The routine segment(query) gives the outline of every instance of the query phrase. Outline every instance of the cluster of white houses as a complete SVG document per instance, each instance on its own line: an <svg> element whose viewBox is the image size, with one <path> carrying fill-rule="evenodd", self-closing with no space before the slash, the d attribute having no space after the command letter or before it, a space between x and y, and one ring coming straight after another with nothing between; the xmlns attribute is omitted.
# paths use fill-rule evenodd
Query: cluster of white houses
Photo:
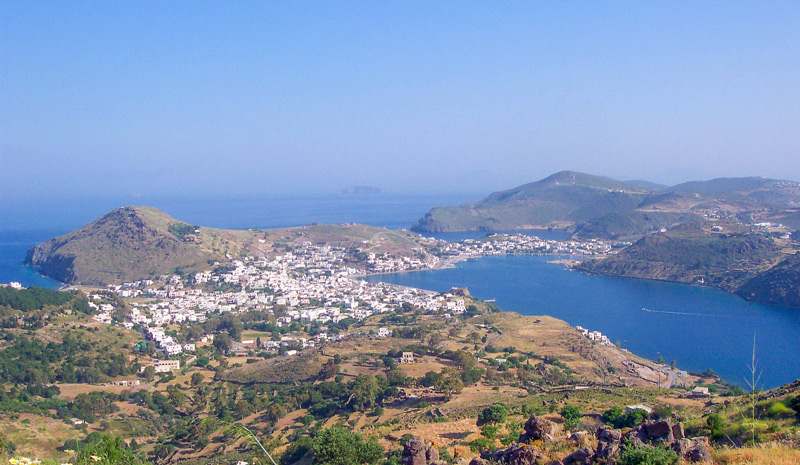
<svg viewBox="0 0 800 465"><path fill-rule="evenodd" d="M189 277L165 276L155 280L145 280L108 287L122 297L128 298L130 311L123 325L129 328L140 327L168 357L195 351L194 343L180 344L164 331L168 324L188 322L204 322L209 313L260 311L272 313L278 326L289 325L296 321L302 323L336 323L348 318L361 320L374 314L391 311L406 303L430 311L441 311L455 315L466 311L463 297L381 283L371 283L358 279L364 272L344 264L342 250L325 246L315 246L305 243L286 253L272 258L243 258L215 271L203 271ZM336 337L321 332L312 338L283 337L281 341L264 341L261 348L270 350L291 347L285 354L291 355L296 350L313 346ZM429 262L416 259L393 261L392 257L383 255L367 258L376 266L430 266ZM245 352L254 348L253 341L236 341L231 352ZM392 332L386 328L379 328L377 337L390 337ZM209 341L213 333L203 338ZM231 290L207 290L225 288ZM112 320L104 317L104 323Z"/></svg>
<svg viewBox="0 0 800 465"><path fill-rule="evenodd" d="M607 336L602 334L600 331L590 331L580 326L574 327L585 337L594 342L598 343L602 345L609 346L614 345Z"/></svg>
<svg viewBox="0 0 800 465"><path fill-rule="evenodd" d="M108 287L118 295L129 300L131 309L123 325L129 328L141 327L168 357L196 350L193 343L180 344L162 329L169 324L188 322L204 322L209 313L260 311L273 313L278 326L289 325L296 321L303 323L335 323L348 318L361 320L374 314L391 311L406 303L429 311L441 311L451 316L466 312L465 302L462 297L381 283L371 283L358 279L366 272L384 272L430 268L437 265L439 258L422 252L418 257L395 257L389 254L367 254L360 270L347 263L345 248L317 245L306 242L287 247L287 252L269 258L247 257L232 261L230 265L184 277L176 275L163 276L158 279L137 281ZM602 241L556 241L520 234L495 234L483 240L466 240L456 243L432 240L445 256L456 257L524 253L574 254L592 255L611 252L611 245ZM263 348L277 350L281 347L304 348L328 339L328 335L324 333L309 339L262 342ZM110 324L113 307L103 306L97 320ZM587 331L586 336L601 343L610 343L606 337ZM380 328L377 335L386 338L392 333L386 328ZM237 341L236 349L243 350L249 347L244 341Z"/></svg>

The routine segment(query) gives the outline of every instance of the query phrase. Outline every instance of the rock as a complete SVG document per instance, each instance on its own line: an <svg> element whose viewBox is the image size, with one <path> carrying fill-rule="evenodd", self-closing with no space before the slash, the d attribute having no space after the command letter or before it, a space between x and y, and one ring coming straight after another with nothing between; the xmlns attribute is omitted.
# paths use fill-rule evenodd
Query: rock
<svg viewBox="0 0 800 465"><path fill-rule="evenodd" d="M517 443L512 445L506 449L498 449L491 451L486 451L480 455L482 459L498 463L512 465L535 465L542 456L534 448L526 445Z"/></svg>
<svg viewBox="0 0 800 465"><path fill-rule="evenodd" d="M428 461L426 455L427 448L424 440L420 437L414 436L405 444L401 457L401 465L428 465Z"/></svg>
<svg viewBox="0 0 800 465"><path fill-rule="evenodd" d="M649 436L646 431L644 424L639 424L629 431L624 437L630 441L633 446L638 446L645 445L649 439Z"/></svg>
<svg viewBox="0 0 800 465"><path fill-rule="evenodd" d="M589 448L583 448L574 452L562 460L563 465L591 465L593 461L594 457L594 451Z"/></svg>
<svg viewBox="0 0 800 465"><path fill-rule="evenodd" d="M425 455L427 463L430 464L439 460L439 453L438 449L434 443L428 443L426 449Z"/></svg>
<svg viewBox="0 0 800 465"><path fill-rule="evenodd" d="M684 438L678 440L672 445L672 449L681 457L685 457L692 445L691 440Z"/></svg>
<svg viewBox="0 0 800 465"><path fill-rule="evenodd" d="M711 452L710 448L701 446L690 449L684 457L688 460L692 462L711 462Z"/></svg>
<svg viewBox="0 0 800 465"><path fill-rule="evenodd" d="M677 423L672 425L672 431L675 442L676 441L680 440L685 438L685 432L682 423Z"/></svg>
<svg viewBox="0 0 800 465"><path fill-rule="evenodd" d="M535 415L531 415L524 425L525 432L520 435L519 442L524 443L540 440L547 441L551 440L556 431L556 425L552 422L543 418L539 418Z"/></svg>
<svg viewBox="0 0 800 465"><path fill-rule="evenodd" d="M616 456L620 451L622 439L622 434L620 430L612 429L601 429L598 434L598 444L596 454L597 458L604 459L608 459Z"/></svg>
<svg viewBox="0 0 800 465"><path fill-rule="evenodd" d="M690 444L683 457L692 462L711 462L711 446L707 437L696 437L689 440Z"/></svg>
<svg viewBox="0 0 800 465"><path fill-rule="evenodd" d="M675 440L672 429L673 426L670 420L662 420L652 423L645 423L644 428L647 433L649 441L656 444L672 444Z"/></svg>
<svg viewBox="0 0 800 465"><path fill-rule="evenodd" d="M487 465L485 461L483 459L479 458L473 458L469 463L469 465Z"/></svg>
<svg viewBox="0 0 800 465"><path fill-rule="evenodd" d="M569 439L576 442L579 442L584 438L588 436L588 432L586 431L578 431L570 435Z"/></svg>

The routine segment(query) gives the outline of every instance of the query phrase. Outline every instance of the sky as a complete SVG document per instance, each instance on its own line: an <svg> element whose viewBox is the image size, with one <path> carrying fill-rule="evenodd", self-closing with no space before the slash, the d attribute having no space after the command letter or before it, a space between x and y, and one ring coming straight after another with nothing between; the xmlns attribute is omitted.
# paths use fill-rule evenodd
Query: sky
<svg viewBox="0 0 800 465"><path fill-rule="evenodd" d="M800 2L539 2L400 1L322 2L205 2L201 1L65 2L0 1L0 199L57 196L261 194L327 193L355 185L373 185L389 192L484 192L513 187L567 169L624 179L644 179L667 184L726 176L761 176L800 180Z"/></svg>

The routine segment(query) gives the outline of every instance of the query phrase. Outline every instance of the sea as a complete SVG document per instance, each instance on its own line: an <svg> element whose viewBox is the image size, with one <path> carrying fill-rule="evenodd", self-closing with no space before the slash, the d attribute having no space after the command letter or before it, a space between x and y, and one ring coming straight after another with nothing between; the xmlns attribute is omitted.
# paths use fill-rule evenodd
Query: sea
<svg viewBox="0 0 800 465"><path fill-rule="evenodd" d="M560 257L546 256L493 256L462 262L449 269L372 276L368 279L439 291L466 286L475 297L494 300L501 309L529 315L549 315L604 334L635 354L655 360L661 357L669 364L674 360L679 368L693 372L714 371L727 381L745 387L750 375L754 347L759 388L773 388L800 378L800 310L752 303L712 288L647 280L586 275L549 262ZM380 194L371 196L317 195L306 196L127 198L94 200L38 200L0 210L0 283L18 281L24 285L58 288L61 284L40 275L23 264L26 251L38 243L86 224L117 207L127 205L149 205L162 209L177 219L199 225L231 229L288 227L314 223L337 223L356 222L395 229L408 228L433 206L461 204L482 198L480 194L438 195L405 195ZM454 240L481 237L483 232L434 234L439 238ZM564 238L563 231L526 231L550 239Z"/></svg>

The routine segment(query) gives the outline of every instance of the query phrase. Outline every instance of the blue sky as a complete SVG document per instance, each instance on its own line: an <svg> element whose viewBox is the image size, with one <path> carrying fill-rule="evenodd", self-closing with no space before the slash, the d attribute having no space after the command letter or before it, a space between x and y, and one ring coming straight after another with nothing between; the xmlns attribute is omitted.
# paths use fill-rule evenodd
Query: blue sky
<svg viewBox="0 0 800 465"><path fill-rule="evenodd" d="M0 3L0 197L129 195L323 193L363 183L394 192L488 192L525 183L566 168L625 179L642 178L664 183L724 176L760 175L800 180L800 2L36 2L8 0Z"/></svg>

